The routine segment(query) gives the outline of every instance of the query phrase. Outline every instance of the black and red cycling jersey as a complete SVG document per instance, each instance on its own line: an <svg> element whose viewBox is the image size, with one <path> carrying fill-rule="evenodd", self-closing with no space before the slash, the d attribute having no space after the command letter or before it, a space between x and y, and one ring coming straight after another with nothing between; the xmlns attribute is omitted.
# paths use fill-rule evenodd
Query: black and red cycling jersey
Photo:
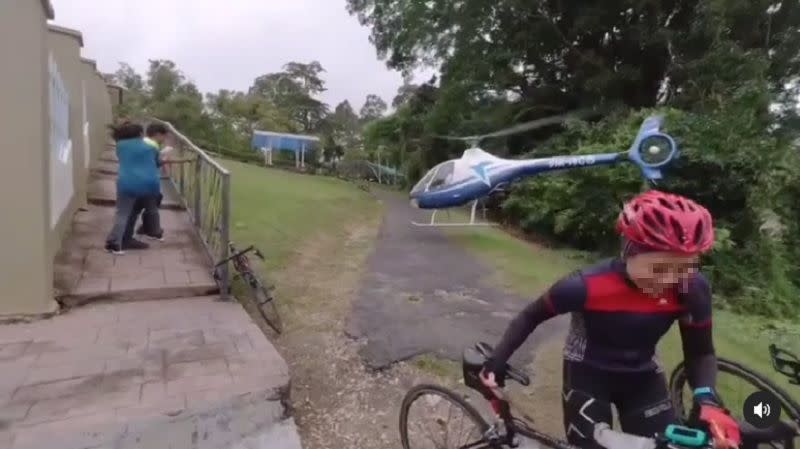
<svg viewBox="0 0 800 449"><path fill-rule="evenodd" d="M628 277L624 260L611 259L574 273L560 280L538 299L527 306L510 324L487 366L488 370L500 375L509 358L540 323L557 315L571 313L571 323L564 350L564 360L573 363L584 364L592 368L610 372L646 372L659 370L655 355L657 343L668 331L675 321L679 322L690 383L695 387L714 386L716 373L711 327L711 292L709 284L702 274L696 274L684 285L671 290L656 298L649 296L638 289Z"/></svg>

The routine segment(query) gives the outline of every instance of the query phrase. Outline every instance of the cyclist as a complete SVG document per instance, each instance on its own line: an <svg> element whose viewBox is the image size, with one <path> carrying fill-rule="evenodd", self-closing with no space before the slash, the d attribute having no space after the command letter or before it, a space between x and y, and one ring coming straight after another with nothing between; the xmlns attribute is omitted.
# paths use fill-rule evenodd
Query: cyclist
<svg viewBox="0 0 800 449"><path fill-rule="evenodd" d="M571 323L564 350L562 399L565 431L569 442L582 448L600 448L592 437L596 422L612 423L612 403L617 410L622 431L648 438L663 430L677 419L669 395L665 376L655 358L656 345L675 320L679 322L689 382L694 389L694 417L707 426L719 448L737 447L740 442L739 426L723 407L715 391L717 368L711 328L711 295L709 283L698 270L699 256L711 249L714 239L712 219L708 211L690 199L654 190L650 190L635 197L624 205L617 222L617 229L623 237L622 256L579 271L560 280L513 319L480 376L487 387L503 387L506 362L540 323L557 315L571 313Z"/></svg>

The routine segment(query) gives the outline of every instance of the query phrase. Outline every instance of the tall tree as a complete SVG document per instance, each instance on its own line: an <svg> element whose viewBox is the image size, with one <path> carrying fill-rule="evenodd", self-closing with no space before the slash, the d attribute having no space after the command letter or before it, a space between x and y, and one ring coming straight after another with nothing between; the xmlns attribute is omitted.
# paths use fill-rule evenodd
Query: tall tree
<svg viewBox="0 0 800 449"><path fill-rule="evenodd" d="M147 86L154 101L164 101L177 90L180 85L185 81L185 77L182 72L178 70L174 62L169 60L150 60L147 75Z"/></svg>
<svg viewBox="0 0 800 449"><path fill-rule="evenodd" d="M286 75L298 84L306 95L313 96L321 93L326 90L324 80L320 77L325 70L318 61L313 61L309 63L288 62L283 68Z"/></svg>
<svg viewBox="0 0 800 449"><path fill-rule="evenodd" d="M361 121L364 123L380 118L384 115L388 108L387 104L380 96L373 94L368 94L359 114Z"/></svg>
<svg viewBox="0 0 800 449"><path fill-rule="evenodd" d="M284 67L284 71L262 75L256 78L249 90L249 94L257 96L271 103L293 119L295 132L312 133L319 131L328 112L328 105L313 97L325 90L324 81L319 77L324 70L318 62L314 61L307 64L293 62L287 63Z"/></svg>
<svg viewBox="0 0 800 449"><path fill-rule="evenodd" d="M335 141L345 149L352 149L360 146L360 133L361 129L358 116L354 111L349 101L344 100L335 107L334 111L329 118L331 123L331 134Z"/></svg>
<svg viewBox="0 0 800 449"><path fill-rule="evenodd" d="M392 101L392 107L397 108L404 104L413 96L415 91L420 87L410 82L410 80L406 78L403 83L398 89L396 94Z"/></svg>

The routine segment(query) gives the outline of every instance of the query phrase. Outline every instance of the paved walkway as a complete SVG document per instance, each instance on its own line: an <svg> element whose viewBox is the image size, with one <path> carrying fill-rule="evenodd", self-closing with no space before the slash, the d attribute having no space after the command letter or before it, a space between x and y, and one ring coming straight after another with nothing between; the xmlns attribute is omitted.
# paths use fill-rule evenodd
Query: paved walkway
<svg viewBox="0 0 800 449"><path fill-rule="evenodd" d="M478 341L497 343L512 317L540 292L532 292L527 299L490 287L484 281L492 271L464 249L452 243L439 229L415 227L409 222L430 220L430 212L411 209L406 198L375 188L375 194L386 204L386 213L378 241L367 263L367 270L354 306L348 329L350 336L366 340L361 352L367 364L374 368L384 368L395 362L428 353L459 361L464 348ZM532 361L534 347L565 326L565 318L544 322L514 355L514 362L522 365Z"/></svg>
<svg viewBox="0 0 800 449"><path fill-rule="evenodd" d="M100 300L132 300L155 299L206 295L218 292L218 287L211 275L209 261L196 238L193 226L187 212L176 207L180 202L171 189L165 185L162 191L165 196L160 213L162 227L165 231L165 242L147 241L151 247L145 250L127 251L125 255L115 256L104 251L105 238L113 223L115 190L115 175L95 168L90 177L88 194L90 203L87 209L76 214L70 233L66 238L56 258L55 271L56 298L63 304L72 306ZM102 165L112 163L108 160L101 160Z"/></svg>
<svg viewBox="0 0 800 449"><path fill-rule="evenodd" d="M286 363L238 302L222 302L215 296L198 296L218 289L210 275L210 263L193 237L193 229L185 210L166 209L161 211L166 242L153 242L151 248L115 257L103 251L105 236L110 227L114 209L107 201L96 201L76 216L55 263L55 291L62 304L75 307L50 319L0 326L0 448L20 449L155 448L162 449L249 448L300 449L300 440L288 412L289 376ZM105 163L102 170L93 169L89 199L113 198L114 169Z"/></svg>
<svg viewBox="0 0 800 449"><path fill-rule="evenodd" d="M252 446L248 447L299 448L291 419L283 420L286 411L281 402L288 395L289 379L287 365L238 303L218 301L211 297L161 301L97 304L76 309L64 315L31 323L0 326L0 448L44 448L74 449L88 447L143 448L242 447L243 441L264 438L270 434L284 438L284 445Z"/></svg>

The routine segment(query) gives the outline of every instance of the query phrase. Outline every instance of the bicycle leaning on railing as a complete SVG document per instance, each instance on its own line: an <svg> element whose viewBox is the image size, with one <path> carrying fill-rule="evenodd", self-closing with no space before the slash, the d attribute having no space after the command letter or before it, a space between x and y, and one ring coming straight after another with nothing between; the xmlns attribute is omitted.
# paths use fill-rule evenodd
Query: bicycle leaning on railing
<svg viewBox="0 0 800 449"><path fill-rule="evenodd" d="M765 391L770 393L780 402L781 412L789 419L779 421L775 424L765 429L758 429L745 422L741 422L743 439L742 449L747 449L765 447L788 449L795 449L797 438L800 438L800 404L795 400L783 389L763 375L752 370L739 363L719 356L717 362L719 372L731 375L747 383L757 391ZM789 378L789 382L795 385L800 385L800 357L771 343L768 349L773 369L779 373ZM671 397L680 418L684 421L688 415L688 411L684 404L685 394L688 388L685 365L682 361L675 368L670 378L669 386Z"/></svg>
<svg viewBox="0 0 800 449"><path fill-rule="evenodd" d="M543 447L554 449L581 449L534 428L531 421L515 417L512 412L513 404L508 395L501 389L488 390L478 376L493 348L484 342L464 350L462 361L464 384L480 392L483 397L491 397L490 403L496 418L493 424L489 424L476 409L459 394L442 386L425 384L412 387L403 399L400 414L400 432L402 447L406 449L417 449L410 444L409 416L415 402L424 405L445 403L460 409L473 424L477 432L470 432L464 442L458 441L449 446L450 432L445 433L444 446L455 449L473 449L517 447L521 444L518 434L532 441ZM611 429L608 424L600 423L594 429L594 439L606 449L705 449L713 447L713 442L709 434L700 429L676 424L668 426L662 434L649 438L619 432ZM530 384L529 376L512 366L506 365L508 378L526 386ZM424 415L423 420L442 427L442 419ZM463 430L463 419L459 428ZM453 415L448 411L448 418Z"/></svg>
<svg viewBox="0 0 800 449"><path fill-rule="evenodd" d="M237 250L233 242L229 242L229 257L216 263L213 270L213 277L219 284L221 280L221 268L231 261L236 272L233 277L234 282L238 279L242 279L249 289L259 312L268 324L276 333L280 334L283 330L280 316L277 310L273 294L274 286L265 284L253 269L247 256L248 253L253 253L257 257L263 261L264 257L262 253L252 245L240 251ZM229 284L233 286L233 282Z"/></svg>

